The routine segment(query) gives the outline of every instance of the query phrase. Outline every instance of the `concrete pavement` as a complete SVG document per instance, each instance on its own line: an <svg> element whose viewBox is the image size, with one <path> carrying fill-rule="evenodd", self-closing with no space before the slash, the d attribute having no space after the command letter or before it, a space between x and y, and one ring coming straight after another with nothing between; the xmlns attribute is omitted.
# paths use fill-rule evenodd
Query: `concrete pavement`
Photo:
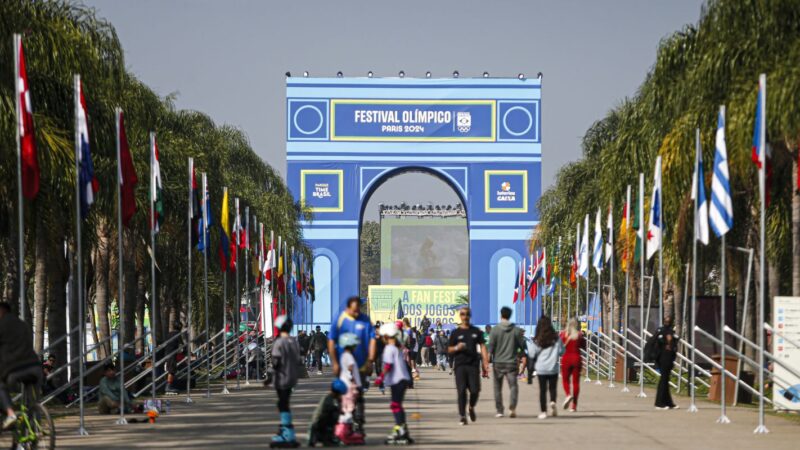
<svg viewBox="0 0 800 450"><path fill-rule="evenodd" d="M719 414L718 406L702 401L698 403L700 411L694 415L686 411L688 398L676 398L682 409L670 411L655 410L653 406L654 392L647 389L648 399L635 398L639 386L631 386L631 393L621 394L620 387L609 389L606 381L602 386L583 382L579 411L571 414L559 409L559 417L538 421L538 385L521 384L517 419L494 418L494 402L491 380L484 380L479 404L477 422L464 426L458 425L453 379L445 372L423 368L423 379L407 394L406 405L411 433L419 448L451 449L528 448L586 448L597 449L642 448L723 449L750 448L797 449L800 441L800 423L768 415L767 424L771 434L756 437L752 433L757 421L757 414L750 408L729 408L730 426L714 423ZM77 437L77 417L62 418L57 421L58 448L93 449L125 448L214 449L227 448L244 449L267 448L270 436L277 430L278 418L275 393L254 383L226 396L220 395L218 386L210 399L203 398L204 390L193 394L194 405L185 405L183 396L172 397L172 412L160 418L155 425L140 423L123 426L115 425L116 417L91 415L87 421L88 437ZM298 437L304 443L309 417L331 378L327 374L302 380L291 400ZM367 395L367 447L382 447L383 438L392 425L388 394L384 395L372 388ZM559 396L563 401L563 393L559 388Z"/></svg>

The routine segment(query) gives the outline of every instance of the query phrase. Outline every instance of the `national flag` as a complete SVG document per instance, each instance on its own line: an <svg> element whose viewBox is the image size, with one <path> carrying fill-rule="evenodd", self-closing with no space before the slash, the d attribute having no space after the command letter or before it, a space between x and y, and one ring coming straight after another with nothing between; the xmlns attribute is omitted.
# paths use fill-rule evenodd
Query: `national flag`
<svg viewBox="0 0 800 450"><path fill-rule="evenodd" d="M164 220L163 203L163 196L162 192L163 188L160 169L160 159L159 152L155 136L155 133L151 133L151 193L152 209L153 213L151 219L151 229L157 234Z"/></svg>
<svg viewBox="0 0 800 450"><path fill-rule="evenodd" d="M661 156L657 156L655 169L653 190L651 200L651 205L647 235L647 244L646 251L647 259L649 259L661 248L663 225L662 220L661 169L662 162Z"/></svg>
<svg viewBox="0 0 800 450"><path fill-rule="evenodd" d="M40 179L40 172L37 155L31 98L21 37L16 34L14 42L17 50L17 58L15 62L17 69L17 79L15 84L17 100L17 119L19 139L19 144L22 186L22 194L29 200L35 199L39 191Z"/></svg>
<svg viewBox="0 0 800 450"><path fill-rule="evenodd" d="M403 311L402 303L400 298L398 298L397 303L397 309L396 320L402 320L405 316L404 309Z"/></svg>
<svg viewBox="0 0 800 450"><path fill-rule="evenodd" d="M276 258L274 244L274 238L270 242L268 250L262 266L262 271L267 284L270 284L272 279L272 272L276 265Z"/></svg>
<svg viewBox="0 0 800 450"><path fill-rule="evenodd" d="M124 115L121 109L117 110L118 133L117 133L119 153L119 175L122 215L122 221L125 226L129 226L131 220L136 211L135 190L138 180L129 147L124 122Z"/></svg>
<svg viewBox="0 0 800 450"><path fill-rule="evenodd" d="M571 288L575 288L577 284L577 260L574 254L571 257L570 271L569 280L570 286Z"/></svg>
<svg viewBox="0 0 800 450"><path fill-rule="evenodd" d="M633 223L632 227L635 231L634 246L634 263L638 263L642 255L643 241L644 241L643 228L640 222L640 214L641 216L639 200L634 205ZM641 192L639 194L640 199L642 199L644 194L645 193Z"/></svg>
<svg viewBox="0 0 800 450"><path fill-rule="evenodd" d="M520 268L523 263L519 262L515 274L515 282L513 294L513 299L512 303L516 303L520 297L520 291L521 285L520 281L522 277Z"/></svg>
<svg viewBox="0 0 800 450"><path fill-rule="evenodd" d="M630 253L630 237L628 231L630 207L630 198L631 188L629 184L626 193L626 200L623 206L622 216L620 225L619 236L619 242L622 243L623 249L622 257L620 266L622 271L626 273L628 272L628 266L631 254Z"/></svg>
<svg viewBox="0 0 800 450"><path fill-rule="evenodd" d="M189 158L188 162L189 166L189 175L190 179L189 186L189 210L188 215L191 222L191 241L193 245L199 245L199 241L201 240L201 234L198 226L201 220L201 201L197 183L193 158Z"/></svg>
<svg viewBox="0 0 800 450"><path fill-rule="evenodd" d="M95 195L99 190L99 183L95 175L90 149L90 142L88 128L88 117L86 105L81 82L79 76L76 75L75 88L77 92L76 119L76 128L78 144L79 148L77 153L78 157L79 172L78 176L79 192L79 198L81 217L83 220L88 215L89 209L95 200Z"/></svg>
<svg viewBox="0 0 800 450"><path fill-rule="evenodd" d="M204 252L210 242L209 231L212 224L210 201L210 197L206 188L206 192L203 193L204 200L201 207L201 217L197 224L197 232L198 236L197 241L197 251Z"/></svg>
<svg viewBox="0 0 800 450"><path fill-rule="evenodd" d="M307 289L310 298L312 303L315 301L315 287L313 269L310 271Z"/></svg>
<svg viewBox="0 0 800 450"><path fill-rule="evenodd" d="M554 254L551 254L550 261L548 268L547 278L549 287L546 295L554 296L559 279L558 274L558 270L557 259ZM558 248L560 250L560 244Z"/></svg>
<svg viewBox="0 0 800 450"><path fill-rule="evenodd" d="M228 193L227 188L223 188L223 197L221 210L220 229L220 241L218 249L218 254L220 266L223 273L227 271L230 258L230 241L229 228Z"/></svg>
<svg viewBox="0 0 800 450"><path fill-rule="evenodd" d="M710 220L710 224L715 234L719 237L723 236L732 228L733 220L732 200L730 186L729 173L725 135L725 107L721 105L718 117L718 125L716 135L715 153L711 187Z"/></svg>
<svg viewBox="0 0 800 450"><path fill-rule="evenodd" d="M754 128L752 146L752 160L760 170L763 168L765 172L764 177L765 206L769 206L771 198L770 190L772 174L771 153L770 147L767 143L766 128L766 77L763 73L759 78Z"/></svg>
<svg viewBox="0 0 800 450"><path fill-rule="evenodd" d="M613 222L613 214L612 207L610 204L608 210L607 223L608 239L605 245L605 262L608 263L613 253L613 235L614 231Z"/></svg>
<svg viewBox="0 0 800 450"><path fill-rule="evenodd" d="M708 200L705 192L704 171L702 157L702 153L699 142L697 143L695 166L692 178L692 184L691 199L695 200L697 209L694 214L695 239L706 245L709 243L709 233L708 227L709 223L708 208Z"/></svg>
<svg viewBox="0 0 800 450"><path fill-rule="evenodd" d="M578 272L580 276L588 280L589 274L589 264L588 231L589 215L587 214L584 221L584 228L583 233L581 237L581 241L579 253L579 265Z"/></svg>
<svg viewBox="0 0 800 450"><path fill-rule="evenodd" d="M601 211L599 207L596 216L596 220L595 224L593 250L592 263L598 274L603 270L603 242L601 224Z"/></svg>

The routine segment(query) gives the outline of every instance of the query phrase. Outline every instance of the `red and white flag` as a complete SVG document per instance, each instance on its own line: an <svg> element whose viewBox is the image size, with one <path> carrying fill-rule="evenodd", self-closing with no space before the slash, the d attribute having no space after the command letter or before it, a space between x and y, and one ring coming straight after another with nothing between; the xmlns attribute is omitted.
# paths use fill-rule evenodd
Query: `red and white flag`
<svg viewBox="0 0 800 450"><path fill-rule="evenodd" d="M20 159L21 163L22 193L28 200L34 200L38 193L40 182L40 172L37 155L31 99L23 48L21 36L15 35L15 46L17 50L16 67L17 79L15 84L17 99L17 117L19 137Z"/></svg>

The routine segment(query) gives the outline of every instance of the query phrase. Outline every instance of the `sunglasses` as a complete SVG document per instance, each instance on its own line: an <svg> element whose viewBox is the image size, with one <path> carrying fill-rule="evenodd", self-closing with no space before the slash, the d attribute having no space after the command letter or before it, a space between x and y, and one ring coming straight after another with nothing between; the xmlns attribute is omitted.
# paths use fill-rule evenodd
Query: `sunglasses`
<svg viewBox="0 0 800 450"><path fill-rule="evenodd" d="M467 312L462 312L458 315L460 315L460 317L471 317L471 314Z"/></svg>

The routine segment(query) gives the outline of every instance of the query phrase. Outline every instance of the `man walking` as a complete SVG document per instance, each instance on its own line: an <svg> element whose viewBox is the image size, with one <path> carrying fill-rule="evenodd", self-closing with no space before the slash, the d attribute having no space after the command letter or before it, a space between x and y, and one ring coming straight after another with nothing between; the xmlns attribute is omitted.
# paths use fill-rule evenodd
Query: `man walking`
<svg viewBox="0 0 800 450"><path fill-rule="evenodd" d="M459 313L461 324L450 335L448 351L453 357L456 386L458 394L458 408L461 425L467 425L466 412L467 403L469 403L469 417L472 422L476 422L476 416L474 408L477 403L480 390L480 370L482 366L484 377L488 377L488 356L485 345L485 340L481 330L470 324L471 312L470 307L463 307ZM469 399L466 397L469 391Z"/></svg>
<svg viewBox="0 0 800 450"><path fill-rule="evenodd" d="M513 311L508 307L503 307L500 312L501 316L501 322L491 330L487 347L493 361L494 391L496 410L496 418L504 417L504 409L502 393L503 379L507 380L510 392L509 418L515 418L518 395L518 371L517 356L524 353L526 344L520 329L509 321Z"/></svg>
<svg viewBox="0 0 800 450"><path fill-rule="evenodd" d="M319 325L315 327L315 332L313 335L312 340L313 360L313 364L317 366L317 375L322 375L322 357L324 352L327 345L327 336L321 331L321 327Z"/></svg>

